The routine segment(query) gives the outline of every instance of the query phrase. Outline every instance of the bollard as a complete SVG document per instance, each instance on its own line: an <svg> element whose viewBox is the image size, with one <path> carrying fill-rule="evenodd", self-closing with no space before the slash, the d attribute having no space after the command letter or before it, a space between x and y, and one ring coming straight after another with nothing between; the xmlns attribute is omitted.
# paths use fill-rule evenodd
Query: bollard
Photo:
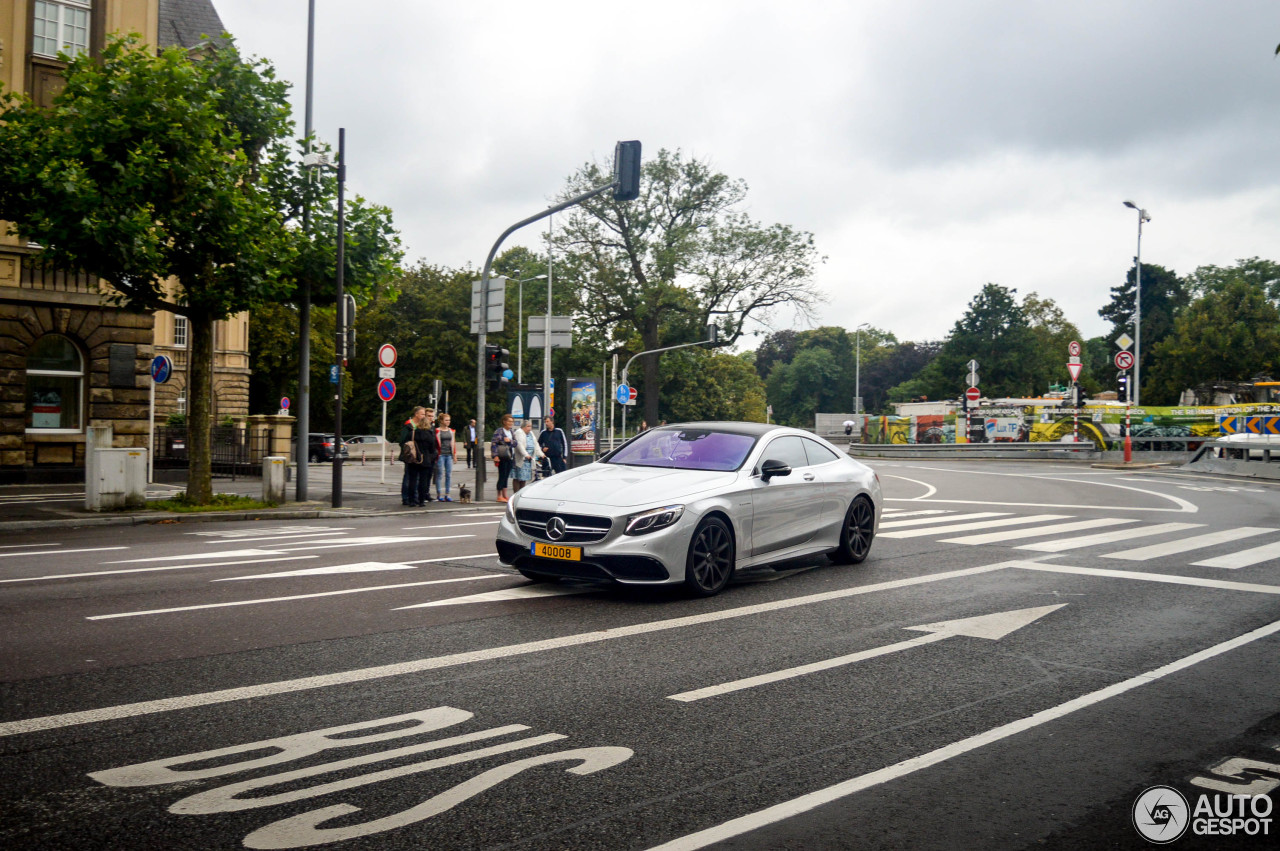
<svg viewBox="0 0 1280 851"><path fill-rule="evenodd" d="M285 484L286 477L287 459L281 456L269 456L263 459L263 465L262 480L263 484L262 495L262 500L267 503L284 504L286 491Z"/></svg>

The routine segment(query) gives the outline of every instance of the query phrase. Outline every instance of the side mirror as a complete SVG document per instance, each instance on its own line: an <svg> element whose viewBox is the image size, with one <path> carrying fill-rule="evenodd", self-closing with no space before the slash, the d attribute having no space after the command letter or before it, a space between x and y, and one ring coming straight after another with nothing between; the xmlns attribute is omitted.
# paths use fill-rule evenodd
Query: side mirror
<svg viewBox="0 0 1280 851"><path fill-rule="evenodd" d="M767 483L772 477L779 476L789 476L792 471L791 467L783 462L775 460L767 460L763 462L761 470L762 479Z"/></svg>

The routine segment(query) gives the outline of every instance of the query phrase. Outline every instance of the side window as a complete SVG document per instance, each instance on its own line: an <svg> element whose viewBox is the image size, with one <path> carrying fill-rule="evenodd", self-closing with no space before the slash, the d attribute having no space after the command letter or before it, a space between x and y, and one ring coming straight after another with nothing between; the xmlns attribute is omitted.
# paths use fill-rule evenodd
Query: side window
<svg viewBox="0 0 1280 851"><path fill-rule="evenodd" d="M807 467L809 463L805 451L803 439L797 436L784 436L773 440L766 448L761 460L778 460L793 468Z"/></svg>
<svg viewBox="0 0 1280 851"><path fill-rule="evenodd" d="M829 463L832 461L838 460L839 456L828 448L810 439L802 439L803 443L808 459L809 465L817 465Z"/></svg>

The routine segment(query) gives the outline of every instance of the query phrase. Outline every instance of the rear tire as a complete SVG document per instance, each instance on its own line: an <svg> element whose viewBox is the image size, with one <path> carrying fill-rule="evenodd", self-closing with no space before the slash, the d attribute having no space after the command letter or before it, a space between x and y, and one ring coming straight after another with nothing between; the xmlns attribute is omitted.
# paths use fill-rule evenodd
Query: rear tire
<svg viewBox="0 0 1280 851"><path fill-rule="evenodd" d="M864 496L859 496L854 499L846 513L842 526L839 547L828 556L834 563L854 564L863 562L869 554L875 533L875 510L870 500Z"/></svg>
<svg viewBox="0 0 1280 851"><path fill-rule="evenodd" d="M726 586L734 571L735 563L735 547L731 531L725 522L717 516L711 516L702 521L694 532L687 557L684 582L691 594L701 597L710 597L720 592Z"/></svg>

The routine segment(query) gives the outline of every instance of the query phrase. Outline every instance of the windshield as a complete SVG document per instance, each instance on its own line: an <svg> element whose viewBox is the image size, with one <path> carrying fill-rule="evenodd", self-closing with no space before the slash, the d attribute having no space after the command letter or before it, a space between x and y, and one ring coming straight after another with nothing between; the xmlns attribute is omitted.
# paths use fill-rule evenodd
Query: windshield
<svg viewBox="0 0 1280 851"><path fill-rule="evenodd" d="M757 438L750 435L704 429L669 428L646 431L608 457L603 463L613 464L710 471L735 471L741 467L754 445Z"/></svg>

